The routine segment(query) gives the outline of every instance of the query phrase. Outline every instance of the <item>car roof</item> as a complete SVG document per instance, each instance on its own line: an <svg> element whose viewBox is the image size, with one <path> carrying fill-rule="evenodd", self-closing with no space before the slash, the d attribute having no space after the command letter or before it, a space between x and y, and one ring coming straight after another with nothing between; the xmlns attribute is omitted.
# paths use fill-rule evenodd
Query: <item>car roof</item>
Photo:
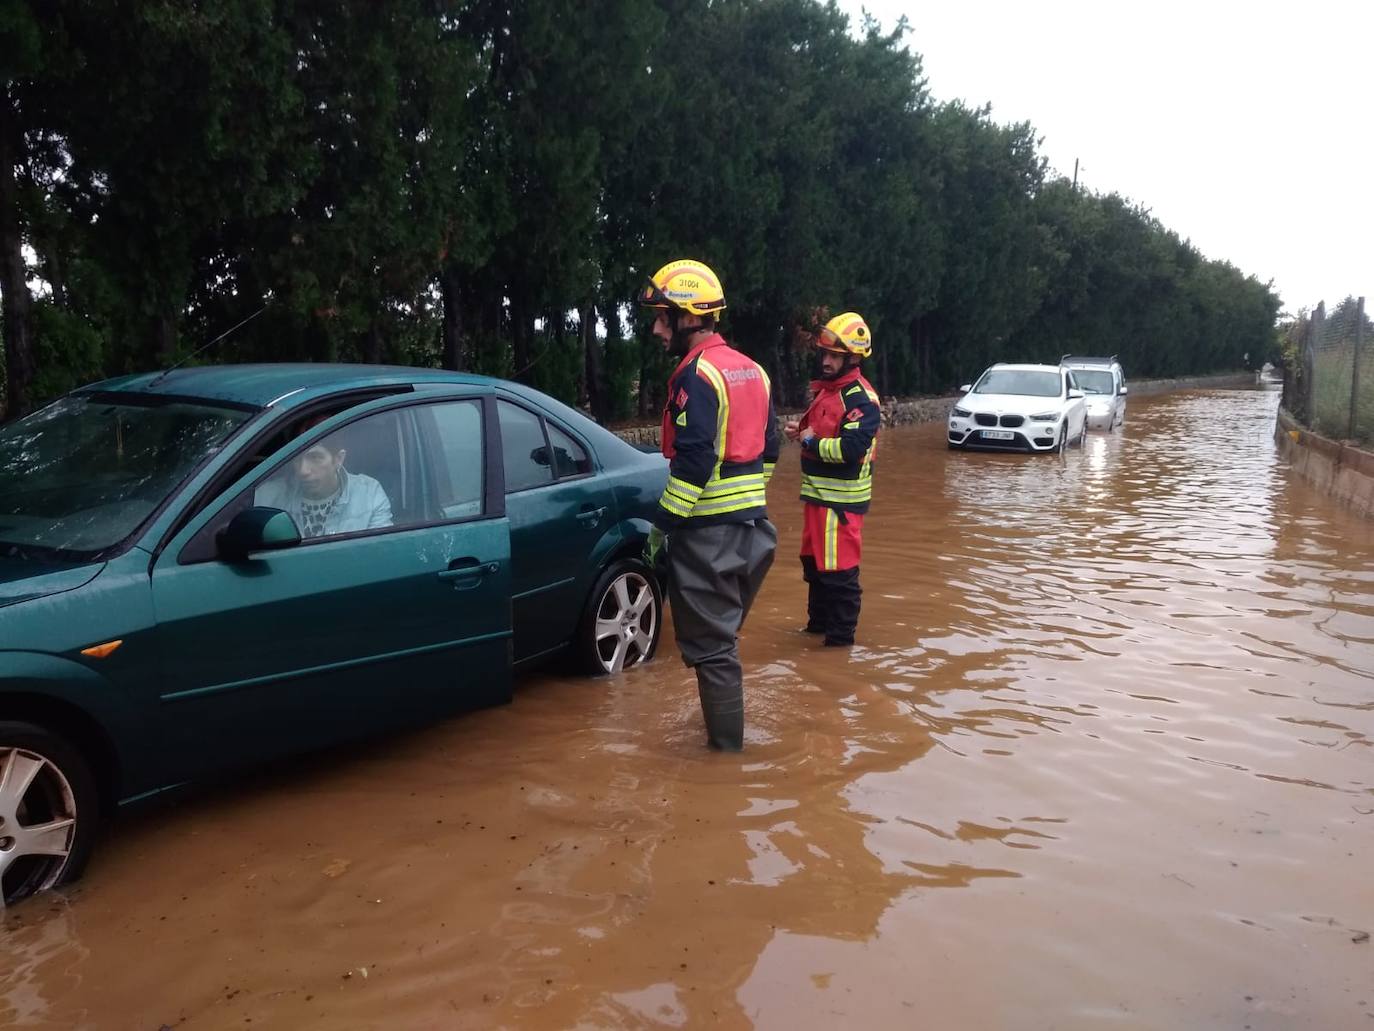
<svg viewBox="0 0 1374 1031"><path fill-rule="evenodd" d="M996 363L989 368L994 369L1012 371L1036 371L1058 373L1060 368L1058 365L1042 364L1016 363Z"/></svg>
<svg viewBox="0 0 1374 1031"><path fill-rule="evenodd" d="M1065 355L1059 364L1069 366L1098 367L1108 367L1119 364L1118 359L1114 356L1102 357Z"/></svg>
<svg viewBox="0 0 1374 1031"><path fill-rule="evenodd" d="M337 363L268 363L187 367L165 372L140 373L111 379L84 387L82 391L139 393L154 396L192 397L262 408L289 397L301 400L355 388L415 385L450 385L478 387L488 391L499 385L521 395L534 393L515 383L472 374L424 368Z"/></svg>

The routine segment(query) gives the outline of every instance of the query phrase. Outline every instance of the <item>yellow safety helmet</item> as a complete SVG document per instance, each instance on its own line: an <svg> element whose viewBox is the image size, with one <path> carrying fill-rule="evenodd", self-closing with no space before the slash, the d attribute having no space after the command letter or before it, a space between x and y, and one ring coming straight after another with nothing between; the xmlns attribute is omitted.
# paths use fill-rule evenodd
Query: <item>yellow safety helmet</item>
<svg viewBox="0 0 1374 1031"><path fill-rule="evenodd" d="M704 263L690 259L679 259L666 264L653 276L640 295L640 306L661 309L677 309L697 316L712 316L726 307L723 290L716 274Z"/></svg>
<svg viewBox="0 0 1374 1031"><path fill-rule="evenodd" d="M821 331L818 337L816 346L821 349L854 355L860 358L866 358L871 354L872 348L871 331L862 317L854 312L846 312L832 318Z"/></svg>

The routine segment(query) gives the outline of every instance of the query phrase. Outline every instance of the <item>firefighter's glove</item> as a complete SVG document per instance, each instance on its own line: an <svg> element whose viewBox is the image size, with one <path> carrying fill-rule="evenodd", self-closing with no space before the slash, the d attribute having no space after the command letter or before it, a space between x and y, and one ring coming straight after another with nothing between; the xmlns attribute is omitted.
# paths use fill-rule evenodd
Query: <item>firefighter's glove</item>
<svg viewBox="0 0 1374 1031"><path fill-rule="evenodd" d="M650 530L643 549L642 556L644 563L657 573L661 574L666 563L667 539L664 531L655 525Z"/></svg>

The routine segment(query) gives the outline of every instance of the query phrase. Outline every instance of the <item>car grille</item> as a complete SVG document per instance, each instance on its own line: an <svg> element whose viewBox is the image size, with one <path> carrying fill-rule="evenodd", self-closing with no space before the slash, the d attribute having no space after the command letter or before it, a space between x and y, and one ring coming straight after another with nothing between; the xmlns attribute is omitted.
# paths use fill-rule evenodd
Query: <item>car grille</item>
<svg viewBox="0 0 1374 1031"><path fill-rule="evenodd" d="M1000 423L1002 427L1011 428L1020 427L1024 421L1024 417L1019 415L1001 415Z"/></svg>
<svg viewBox="0 0 1374 1031"><path fill-rule="evenodd" d="M978 425L983 426L997 426L997 416L986 413L977 413L975 419Z"/></svg>

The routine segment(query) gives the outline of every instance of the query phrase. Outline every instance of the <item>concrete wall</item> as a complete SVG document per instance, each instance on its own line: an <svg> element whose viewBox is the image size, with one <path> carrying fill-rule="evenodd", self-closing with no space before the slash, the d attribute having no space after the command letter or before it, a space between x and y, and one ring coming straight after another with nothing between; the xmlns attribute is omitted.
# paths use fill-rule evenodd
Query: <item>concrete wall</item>
<svg viewBox="0 0 1374 1031"><path fill-rule="evenodd" d="M1183 390L1240 388L1256 386L1259 380L1257 372L1241 372L1230 374L1176 379L1150 380L1136 382L1128 380L1129 396L1147 396L1170 393Z"/></svg>
<svg viewBox="0 0 1374 1031"><path fill-rule="evenodd" d="M945 420L958 396L904 400L885 399L883 403L883 425L902 425ZM1224 388L1250 386L1256 384L1256 373L1249 372L1229 375L1182 379L1128 382L1130 396L1146 396L1188 389ZM659 425L624 428L616 431L619 436L633 443L657 445L659 438Z"/></svg>
<svg viewBox="0 0 1374 1031"><path fill-rule="evenodd" d="M1374 517L1374 453L1363 450L1349 443L1330 440L1302 427L1285 411L1280 409L1277 420L1276 437L1281 455L1289 461L1291 468L1321 491L1367 517Z"/></svg>

